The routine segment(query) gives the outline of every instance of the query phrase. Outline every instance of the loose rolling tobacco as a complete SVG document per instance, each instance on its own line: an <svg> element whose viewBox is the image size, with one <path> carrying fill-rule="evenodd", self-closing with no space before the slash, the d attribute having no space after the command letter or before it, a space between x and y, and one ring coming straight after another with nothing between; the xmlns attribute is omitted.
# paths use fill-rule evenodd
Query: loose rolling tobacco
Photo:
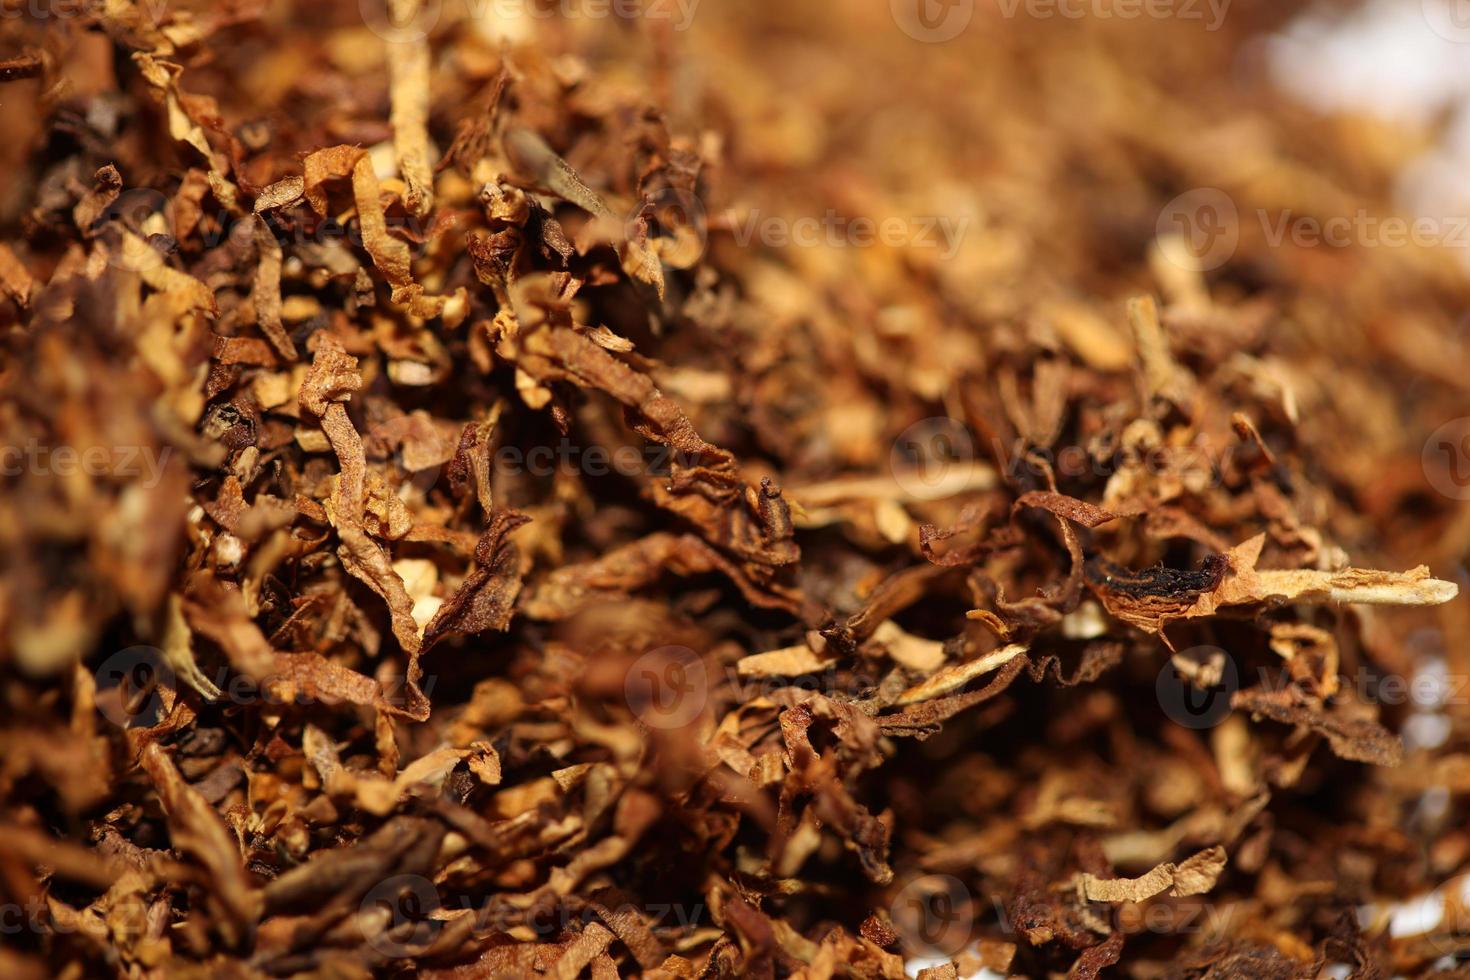
<svg viewBox="0 0 1470 980"><path fill-rule="evenodd" d="M113 0L0 21L0 322L4 322L0 520L0 974L25 977L998 976L1252 977L1446 975L1469 950L1465 600L1456 598L1470 542L1458 432L1469 370L1454 319L1470 297L1455 261L1436 250L1281 247L1244 220L1227 259L1202 268L1197 240L1159 217L1182 194L1218 195L1240 214L1382 207L1385 177L1413 151L1364 120L1308 118L1242 79L1235 57L1289 12L1242 0L1217 34L1156 22L977 22L950 45L928 45L886 5L711 4L688 33L652 9L588 20L448 2L155 4Z"/></svg>

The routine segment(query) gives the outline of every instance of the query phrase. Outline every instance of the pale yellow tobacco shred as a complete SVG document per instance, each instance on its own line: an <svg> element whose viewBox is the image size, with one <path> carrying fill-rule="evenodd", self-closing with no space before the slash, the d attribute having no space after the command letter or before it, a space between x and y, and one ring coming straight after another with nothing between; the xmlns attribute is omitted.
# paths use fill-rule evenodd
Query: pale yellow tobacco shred
<svg viewBox="0 0 1470 980"><path fill-rule="evenodd" d="M959 689L975 678L999 668L1016 657L1024 654L1029 647L1025 644L1011 644L975 660L942 669L921 683L901 693L895 703L899 705L908 705L932 699Z"/></svg>
<svg viewBox="0 0 1470 980"><path fill-rule="evenodd" d="M1265 541L1263 533L1248 540L1229 552L1230 569L1217 589L1201 596L1185 614L1185 618L1211 615L1220 607L1260 603L1274 599L1310 604L1344 603L1402 605L1435 605L1447 602L1459 595L1456 583L1431 578L1428 569L1423 565L1402 573L1353 568L1338 571L1298 570L1256 570L1256 565Z"/></svg>
<svg viewBox="0 0 1470 980"><path fill-rule="evenodd" d="M817 655L806 643L743 657L736 665L738 674L743 677L792 677L823 671L831 662Z"/></svg>
<svg viewBox="0 0 1470 980"><path fill-rule="evenodd" d="M1178 897L1202 894L1213 888L1225 866L1227 857L1224 847L1214 846L1199 852L1179 864L1164 862L1138 878L1119 878L1105 879L1086 873L1079 874L1078 890L1087 900L1112 903L1141 901L1168 890L1171 895Z"/></svg>
<svg viewBox="0 0 1470 980"><path fill-rule="evenodd" d="M257 321L274 348L289 361L297 360L297 349L282 325L281 275L283 263L282 248L263 219L255 217L255 239L259 259L251 295L255 305Z"/></svg>
<svg viewBox="0 0 1470 980"><path fill-rule="evenodd" d="M404 203L411 214L422 217L431 210L434 198L433 179L427 125L430 95L430 53L427 35L416 31L406 37L387 39L387 57L391 100L390 121L393 131L393 142L400 173L407 187ZM418 17L421 0L389 0L390 16L394 23L410 24Z"/></svg>

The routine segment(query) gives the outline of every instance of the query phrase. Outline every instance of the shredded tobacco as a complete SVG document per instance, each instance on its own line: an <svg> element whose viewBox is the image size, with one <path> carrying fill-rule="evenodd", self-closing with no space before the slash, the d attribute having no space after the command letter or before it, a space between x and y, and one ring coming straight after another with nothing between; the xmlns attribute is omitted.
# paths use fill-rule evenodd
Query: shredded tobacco
<svg viewBox="0 0 1470 980"><path fill-rule="evenodd" d="M106 0L0 19L0 932L0 976L8 978L983 977L1289 978L1470 975L1470 657L1465 562L1470 553L1470 363L1458 341L1470 278L1444 249L1282 246L1248 217L1387 210L1390 178L1428 137L1355 116L1311 116L1269 89L1249 55L1298 5L1237 0L1216 32L1178 21L1009 17L975 4L969 28L942 43L900 3L558 4L407 1L186 3ZM1208 190L1241 215L1230 256L1205 268L1169 203Z"/></svg>

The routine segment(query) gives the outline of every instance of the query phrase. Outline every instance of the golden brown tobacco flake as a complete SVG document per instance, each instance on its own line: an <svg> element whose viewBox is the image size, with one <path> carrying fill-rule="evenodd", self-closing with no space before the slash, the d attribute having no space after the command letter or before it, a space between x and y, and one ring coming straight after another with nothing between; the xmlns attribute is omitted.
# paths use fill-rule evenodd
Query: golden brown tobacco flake
<svg viewBox="0 0 1470 980"><path fill-rule="evenodd" d="M1465 598L1464 270L1451 249L1269 241L1256 217L1375 213L1436 134L1287 108L1256 73L1295 4L1239 3L1210 31L1179 18L982 18L936 45L935 24L882 3L841 18L821 4L706 4L678 25L646 3L637 17L404 0L163 5L114 0L0 21L0 604L0 975L22 977L861 977L1164 977L1429 976L1465 962Z"/></svg>

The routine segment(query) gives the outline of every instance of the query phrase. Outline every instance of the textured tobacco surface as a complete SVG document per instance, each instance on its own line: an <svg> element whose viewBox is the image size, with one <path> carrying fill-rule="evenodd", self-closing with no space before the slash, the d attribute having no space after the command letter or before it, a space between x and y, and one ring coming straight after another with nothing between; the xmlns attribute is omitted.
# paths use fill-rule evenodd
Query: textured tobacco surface
<svg viewBox="0 0 1470 980"><path fill-rule="evenodd" d="M1470 608L1458 593L1470 547L1470 348L1462 344L1470 280L1446 243L1276 236L1283 222L1394 212L1392 181L1443 125L1310 114L1271 87L1259 53L1294 5L1238 0L1220 18L1052 16L1029 4L438 1L36 3L0 17L0 971L5 978L290 977L1358 977L1461 975L1469 958Z"/></svg>

